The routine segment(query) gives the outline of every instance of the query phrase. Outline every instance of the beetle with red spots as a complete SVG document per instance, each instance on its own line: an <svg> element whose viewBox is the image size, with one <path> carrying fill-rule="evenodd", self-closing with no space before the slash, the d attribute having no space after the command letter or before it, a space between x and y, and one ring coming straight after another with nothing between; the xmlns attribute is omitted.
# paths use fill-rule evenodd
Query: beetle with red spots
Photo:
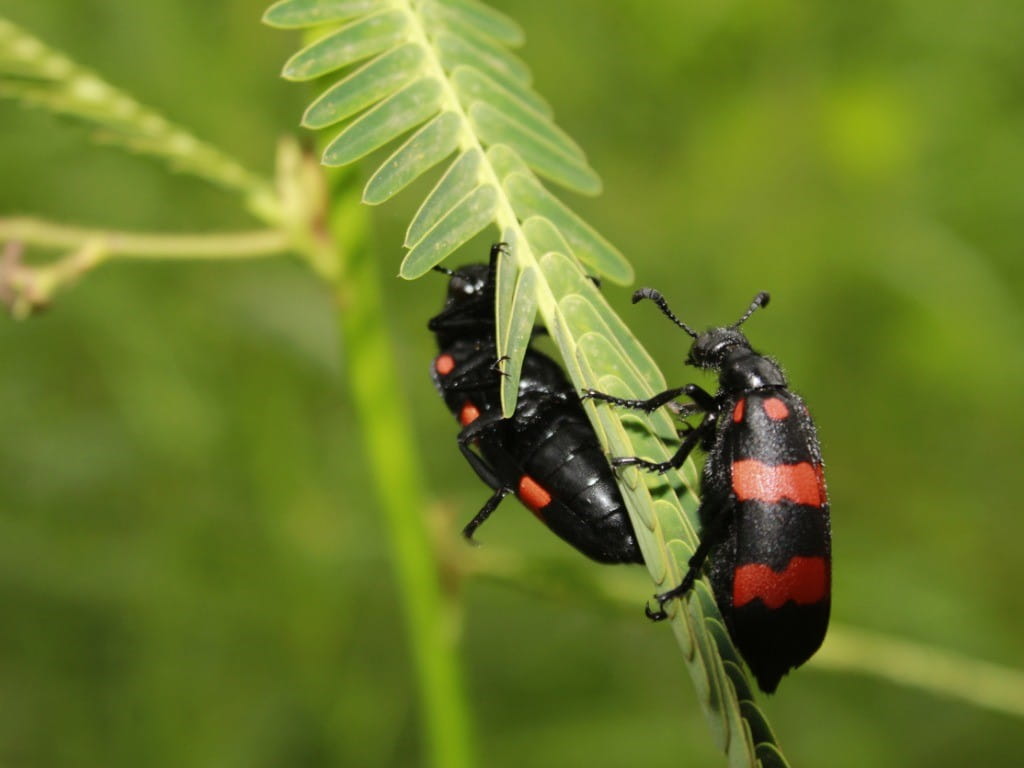
<svg viewBox="0 0 1024 768"><path fill-rule="evenodd" d="M478 476L494 490L492 496L462 531L469 539L508 494L515 494L548 528L588 557L603 563L643 563L641 553L612 469L574 389L557 363L542 352L528 346L523 362L516 409L511 419L502 418L500 390L501 376L495 334L495 267L505 245L492 246L490 263L468 265L455 270L434 268L450 277L445 307L428 324L440 347L432 368L433 382L462 427L458 437L458 446Z"/></svg>
<svg viewBox="0 0 1024 768"><path fill-rule="evenodd" d="M686 363L718 374L719 390L713 395L694 384L667 390L647 400L625 399L587 389L584 396L651 413L685 395L692 401L674 406L679 415L704 414L700 424L686 432L679 448L667 462L654 462L638 457L618 457L611 462L617 466L637 466L659 474L680 466L697 446L708 453L702 476L703 500L697 513L702 527L700 543L689 561L689 570L678 587L655 596L660 606L647 614L656 621L667 617L664 604L687 593L710 557L709 579L732 640L765 692L773 693L783 675L808 660L823 642L830 614L831 546L829 508L816 429L801 398L789 390L786 378L775 361L754 351L739 327L755 310L768 304L768 293L759 293L743 316L734 324L697 333L673 314L660 292L647 288L636 291L632 301L653 300L665 315L694 339Z"/></svg>

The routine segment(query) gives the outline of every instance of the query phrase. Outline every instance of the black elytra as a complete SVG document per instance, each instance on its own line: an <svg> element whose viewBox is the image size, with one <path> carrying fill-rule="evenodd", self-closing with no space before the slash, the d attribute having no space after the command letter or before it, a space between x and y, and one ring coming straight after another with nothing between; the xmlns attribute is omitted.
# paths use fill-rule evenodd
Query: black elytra
<svg viewBox="0 0 1024 768"><path fill-rule="evenodd" d="M665 619L664 603L687 594L709 557L709 578L731 638L764 692L773 693L783 675L808 660L823 642L829 620L831 584L831 540L829 508L817 431L802 399L788 389L787 379L775 361L754 351L739 326L769 301L768 293L759 293L737 323L698 333L677 318L658 291L645 287L634 294L633 303L646 299L655 302L664 314L694 339L686 364L718 373L719 390L713 395L694 384L670 389L646 400L626 399L586 389L584 396L650 412L684 395L691 399L675 408L680 415L704 414L699 426L681 433L684 440L670 460L658 463L632 456L612 459L615 466L637 466L656 473L680 467L696 446L708 452L702 475L701 539L680 585L657 596L658 611L646 611L653 620Z"/></svg>
<svg viewBox="0 0 1024 768"><path fill-rule="evenodd" d="M501 242L491 247L489 264L473 264L454 270L434 268L450 277L444 309L429 321L428 327L435 335L440 350L433 363L432 378L447 405L462 425L457 445L478 476L495 492L462 531L469 540L508 494L515 494L549 529L585 555L601 563L643 563L642 556L613 472L573 386L557 363L541 352L528 346L523 362L516 409L511 418L502 418L500 390L502 361L497 359L494 312L496 259L508 247Z"/></svg>

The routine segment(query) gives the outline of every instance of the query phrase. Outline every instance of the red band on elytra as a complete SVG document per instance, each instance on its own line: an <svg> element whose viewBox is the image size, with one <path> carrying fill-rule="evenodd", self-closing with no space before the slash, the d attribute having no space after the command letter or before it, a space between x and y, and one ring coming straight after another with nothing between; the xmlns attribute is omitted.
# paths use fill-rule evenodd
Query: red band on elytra
<svg viewBox="0 0 1024 768"><path fill-rule="evenodd" d="M829 574L825 557L799 557L793 557L782 572L777 572L762 564L748 564L735 568L733 587L733 607L740 607L756 599L760 599L768 609L776 609L791 601L801 605L814 604L827 597L829 589Z"/></svg>
<svg viewBox="0 0 1024 768"><path fill-rule="evenodd" d="M806 462L778 465L767 465L755 459L746 459L733 462L731 469L733 491L739 501L751 500L773 503L786 499L799 504L818 507L823 506L827 502L822 466Z"/></svg>

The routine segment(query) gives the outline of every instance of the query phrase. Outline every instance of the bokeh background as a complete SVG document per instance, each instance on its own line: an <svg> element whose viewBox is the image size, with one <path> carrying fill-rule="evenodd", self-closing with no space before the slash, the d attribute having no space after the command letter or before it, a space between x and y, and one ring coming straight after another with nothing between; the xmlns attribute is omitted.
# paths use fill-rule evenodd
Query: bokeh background
<svg viewBox="0 0 1024 768"><path fill-rule="evenodd" d="M1015 0L860 2L502 0L496 4L523 24L536 83L606 181L602 197L569 201L631 258L641 283L659 287L692 325L732 321L757 290L770 289L774 303L747 327L752 342L782 360L819 420L834 506L835 621L1020 669L1024 636L1021 484L1024 372L1024 6ZM416 700L381 521L368 490L329 293L302 266L283 260L230 265L112 265L99 270L30 322L0 321L0 759L5 766L408 766L421 762ZM643 621L639 606L650 591L640 568L601 574L636 602L623 608L553 585L549 596L475 577L462 585L463 665L484 766L721 766L670 631ZM294 132L309 91L276 78L297 37L261 27L259 1L0 0L0 12L256 169L270 174L276 138ZM1016 764L1024 747L1022 720L811 662L763 704L793 765L929 767ZM144 160L90 144L85 130L0 102L0 215L31 214L88 226L207 232L253 226L232 197ZM454 447L455 426L427 380L432 344L423 324L439 306L444 285L429 277L412 285L387 277L389 323L414 421L392 440L414 444L429 479L431 522L458 559L457 529L487 496ZM512 554L584 580L596 569L511 503L486 526L476 559ZM630 308L627 289L605 289L675 384L694 377L681 365L686 340L648 307ZM397 272L402 232L419 199L413 191L372 214L384 274Z"/></svg>

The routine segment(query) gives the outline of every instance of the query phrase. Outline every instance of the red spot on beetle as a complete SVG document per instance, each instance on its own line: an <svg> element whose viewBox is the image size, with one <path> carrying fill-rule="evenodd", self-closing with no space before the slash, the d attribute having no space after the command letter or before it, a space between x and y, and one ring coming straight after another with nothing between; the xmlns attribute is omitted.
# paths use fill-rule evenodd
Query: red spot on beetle
<svg viewBox="0 0 1024 768"><path fill-rule="evenodd" d="M442 376L446 376L455 368L456 364L454 358L448 354L442 354L437 357L434 362L435 371Z"/></svg>
<svg viewBox="0 0 1024 768"><path fill-rule="evenodd" d="M552 498L550 494L532 478L528 475L523 475L520 479L518 484L517 495L526 506L539 516L541 510L551 503Z"/></svg>
<svg viewBox="0 0 1024 768"><path fill-rule="evenodd" d="M731 469L733 491L739 501L753 500L769 503L775 503L784 499L807 506L820 507L827 503L822 467L808 462L778 465L767 465L755 459L746 459L733 462Z"/></svg>
<svg viewBox="0 0 1024 768"><path fill-rule="evenodd" d="M462 407L459 414L459 421L464 427L470 424L480 417L480 410L471 402L467 401Z"/></svg>
<svg viewBox="0 0 1024 768"><path fill-rule="evenodd" d="M768 398L763 401L763 408L766 414L770 419L778 421L786 419L790 414L789 409L785 402L778 398Z"/></svg>
<svg viewBox="0 0 1024 768"><path fill-rule="evenodd" d="M746 399L742 397L736 404L732 416L733 422L738 423L742 422L744 418Z"/></svg>
<svg viewBox="0 0 1024 768"><path fill-rule="evenodd" d="M828 596L830 585L830 574L825 558L819 556L809 557L792 557L783 572L776 572L766 565L754 563L737 567L734 572L733 595L733 607L740 607L759 598L767 608L774 610L791 601L803 606L819 602Z"/></svg>

